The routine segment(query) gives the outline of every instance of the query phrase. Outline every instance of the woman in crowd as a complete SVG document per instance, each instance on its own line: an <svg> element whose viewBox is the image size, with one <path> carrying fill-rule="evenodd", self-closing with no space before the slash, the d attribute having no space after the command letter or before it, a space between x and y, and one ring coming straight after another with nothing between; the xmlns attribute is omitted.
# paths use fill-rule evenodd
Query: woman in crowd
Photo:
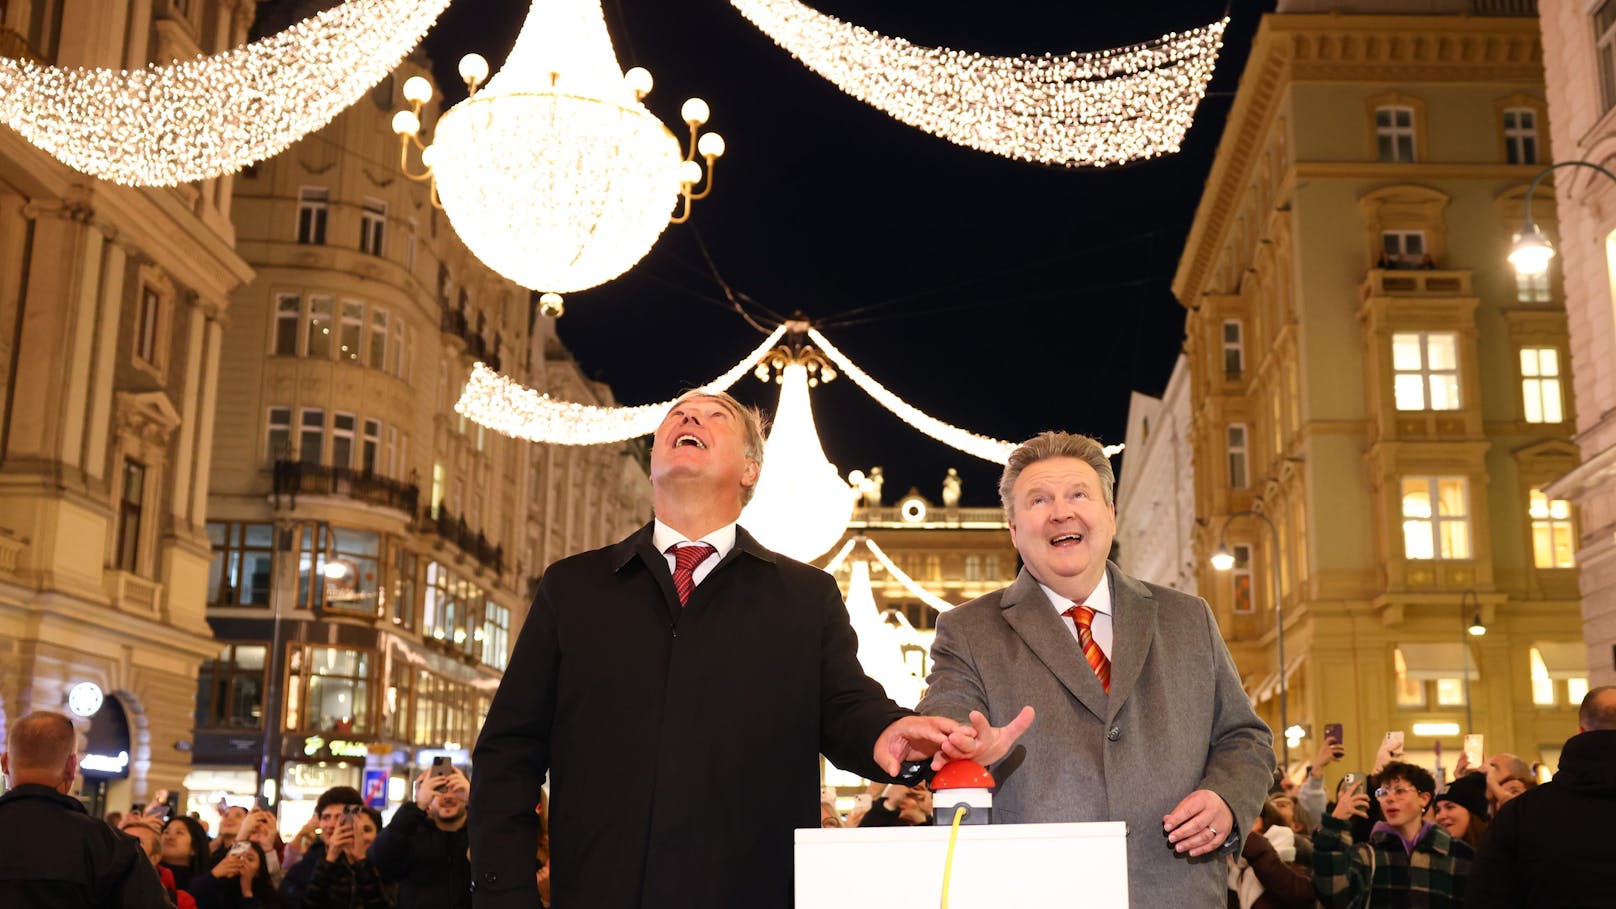
<svg viewBox="0 0 1616 909"><path fill-rule="evenodd" d="M382 825L380 813L369 807L349 806L358 810L345 815L326 839L326 853L317 866L309 883L302 891L300 909L392 909L396 902L396 886L383 881L379 872L365 857Z"/></svg>
<svg viewBox="0 0 1616 909"><path fill-rule="evenodd" d="M221 810L218 835L213 839L209 860L210 866L223 859L232 845L236 842L243 823L249 815L247 809L239 806L226 806Z"/></svg>
<svg viewBox="0 0 1616 909"><path fill-rule="evenodd" d="M261 846L249 841L242 841L240 848L234 847L211 870L193 878L188 891L196 901L198 909L280 909L281 905L276 889L266 869L266 856Z"/></svg>
<svg viewBox="0 0 1616 909"><path fill-rule="evenodd" d="M1480 773L1471 773L1460 777L1450 784L1444 792L1436 796L1432 804L1432 821L1442 827L1455 839L1463 841L1478 850L1487 825L1486 777Z"/></svg>
<svg viewBox="0 0 1616 909"><path fill-rule="evenodd" d="M162 840L162 866L170 870L179 889L187 889L191 881L198 875L206 875L209 867L209 839L205 831L196 819L186 816L170 818L163 827Z"/></svg>
<svg viewBox="0 0 1616 909"><path fill-rule="evenodd" d="M1309 909L1316 904L1310 869L1298 868L1296 846L1301 839L1276 802L1277 797L1289 800L1289 796L1271 796L1262 809L1245 841L1240 858L1230 858L1228 906L1232 909Z"/></svg>
<svg viewBox="0 0 1616 909"><path fill-rule="evenodd" d="M281 855L285 845L279 834L277 820L274 814L261 809L254 809L243 822L238 836L242 841L253 842L264 852L266 871L274 883L278 888L285 874L285 870L281 863Z"/></svg>

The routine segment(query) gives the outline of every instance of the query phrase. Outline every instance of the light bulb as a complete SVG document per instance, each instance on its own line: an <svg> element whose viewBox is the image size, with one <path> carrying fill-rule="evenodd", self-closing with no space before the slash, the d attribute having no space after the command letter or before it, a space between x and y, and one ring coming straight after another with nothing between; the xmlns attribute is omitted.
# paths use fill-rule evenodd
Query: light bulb
<svg viewBox="0 0 1616 909"><path fill-rule="evenodd" d="M679 166L679 182L685 186L692 186L700 182L702 178L702 168L694 161L682 161Z"/></svg>
<svg viewBox="0 0 1616 909"><path fill-rule="evenodd" d="M1508 258L1518 274L1526 276L1540 275L1547 271L1549 264L1555 253L1553 247L1545 237L1534 226L1529 228L1516 239Z"/></svg>
<svg viewBox="0 0 1616 909"><path fill-rule="evenodd" d="M628 70L624 75L625 84L637 99L642 99L651 92L653 85L653 79L651 73L645 68L636 66Z"/></svg>
<svg viewBox="0 0 1616 909"><path fill-rule="evenodd" d="M458 71L463 81L473 88L483 83L488 78L489 70L489 63L481 54L472 53L464 56L459 62Z"/></svg>
<svg viewBox="0 0 1616 909"><path fill-rule="evenodd" d="M423 166L429 169L432 168L437 157L436 145L429 145L422 149L420 155Z"/></svg>
<svg viewBox="0 0 1616 909"><path fill-rule="evenodd" d="M556 318L564 314L564 302L562 296L554 292L541 295L540 300L540 314L546 317Z"/></svg>
<svg viewBox="0 0 1616 909"><path fill-rule="evenodd" d="M415 135L419 132L421 125L418 115L409 109L396 112L392 119L392 128L395 133L401 136L408 136Z"/></svg>
<svg viewBox="0 0 1616 909"><path fill-rule="evenodd" d="M699 98L690 98L681 106L681 117L688 124L699 126L705 123L709 119L710 113L709 107L705 101Z"/></svg>
<svg viewBox="0 0 1616 909"><path fill-rule="evenodd" d="M705 157L717 158L723 155L726 149L726 143L722 136L716 133L706 133L700 136L697 146L698 152Z"/></svg>
<svg viewBox="0 0 1616 909"><path fill-rule="evenodd" d="M1219 551L1211 557L1211 563L1214 569L1218 571L1229 571L1235 566L1235 557L1224 547L1220 547Z"/></svg>
<svg viewBox="0 0 1616 909"><path fill-rule="evenodd" d="M424 104L431 100L433 96L433 87L429 80L421 76L413 76L406 81L403 88L404 98L411 103Z"/></svg>

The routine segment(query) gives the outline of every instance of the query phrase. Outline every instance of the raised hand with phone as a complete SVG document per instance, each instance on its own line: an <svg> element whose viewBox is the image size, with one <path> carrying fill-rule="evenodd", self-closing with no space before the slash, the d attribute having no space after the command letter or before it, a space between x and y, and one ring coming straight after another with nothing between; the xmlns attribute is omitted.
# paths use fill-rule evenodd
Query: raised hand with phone
<svg viewBox="0 0 1616 909"><path fill-rule="evenodd" d="M446 759L438 759L417 779L414 800L401 806L367 852L369 862L385 879L398 884L398 909L470 909L468 841L466 803L469 787L468 777Z"/></svg>

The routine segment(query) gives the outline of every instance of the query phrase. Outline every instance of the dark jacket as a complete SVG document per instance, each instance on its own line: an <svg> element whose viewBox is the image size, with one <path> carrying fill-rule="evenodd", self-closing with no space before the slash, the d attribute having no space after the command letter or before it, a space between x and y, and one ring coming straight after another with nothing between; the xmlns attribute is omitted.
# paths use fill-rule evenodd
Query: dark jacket
<svg viewBox="0 0 1616 909"><path fill-rule="evenodd" d="M297 862L287 869L279 889L280 902L286 907L297 907L301 905L302 895L325 856L326 847L323 841L316 840Z"/></svg>
<svg viewBox="0 0 1616 909"><path fill-rule="evenodd" d="M1286 863L1265 835L1253 832L1247 835L1241 855L1263 887L1263 893L1253 904L1253 909L1312 909L1316 904L1310 868L1300 867L1301 849L1297 851L1298 864ZM1238 896L1231 889L1228 900L1228 909L1239 909ZM1296 843L1300 844L1307 839L1298 835ZM1307 851L1311 858L1311 845Z"/></svg>
<svg viewBox="0 0 1616 909"><path fill-rule="evenodd" d="M166 909L169 905L156 871L136 840L89 816L80 802L47 786L24 783L0 797L0 906L38 909Z"/></svg>
<svg viewBox="0 0 1616 909"><path fill-rule="evenodd" d="M1616 904L1616 837L1612 837L1612 820L1616 818L1616 730L1580 732L1565 743L1558 772L1553 780L1512 799L1501 808L1484 837L1476 867L1469 907L1609 907Z"/></svg>
<svg viewBox="0 0 1616 909"><path fill-rule="evenodd" d="M376 866L367 859L354 863L344 861L319 863L307 885L303 888L301 905L290 909L394 909L397 888L385 882Z"/></svg>
<svg viewBox="0 0 1616 909"><path fill-rule="evenodd" d="M398 904L401 909L467 909L471 906L470 865L468 858L468 832L464 826L454 831L442 831L414 802L406 802L398 808L392 820L377 836L366 855L385 880L398 883Z"/></svg>
<svg viewBox="0 0 1616 909"><path fill-rule="evenodd" d="M535 848L540 821L533 811L547 770L551 778L550 829L553 903L566 909L679 907L773 909L793 903L793 828L819 828L819 754L866 778L889 780L874 763L873 745L886 726L905 715L861 669L846 608L834 580L815 568L775 554L738 529L736 544L680 607L665 556L653 549L650 525L614 546L559 561L545 573L474 751L469 813L477 909L536 906Z"/></svg>
<svg viewBox="0 0 1616 909"><path fill-rule="evenodd" d="M1366 842L1355 841L1348 824L1333 816L1326 817L1314 838L1313 877L1315 893L1321 904L1332 909L1361 906L1367 892L1367 905L1380 909L1438 909L1464 907L1469 875L1476 855L1469 845L1453 838L1442 828L1426 822L1411 852L1407 850L1398 834L1377 823Z"/></svg>

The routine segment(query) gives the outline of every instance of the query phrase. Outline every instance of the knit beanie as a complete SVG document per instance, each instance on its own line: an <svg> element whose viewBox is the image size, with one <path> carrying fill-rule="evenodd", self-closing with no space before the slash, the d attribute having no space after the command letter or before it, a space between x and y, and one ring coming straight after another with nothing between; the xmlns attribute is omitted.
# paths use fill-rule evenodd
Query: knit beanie
<svg viewBox="0 0 1616 909"><path fill-rule="evenodd" d="M1488 816L1488 805L1486 797L1486 778L1484 773L1468 773L1450 784L1445 791L1435 797L1434 802L1448 801L1465 808L1473 818L1485 820Z"/></svg>

